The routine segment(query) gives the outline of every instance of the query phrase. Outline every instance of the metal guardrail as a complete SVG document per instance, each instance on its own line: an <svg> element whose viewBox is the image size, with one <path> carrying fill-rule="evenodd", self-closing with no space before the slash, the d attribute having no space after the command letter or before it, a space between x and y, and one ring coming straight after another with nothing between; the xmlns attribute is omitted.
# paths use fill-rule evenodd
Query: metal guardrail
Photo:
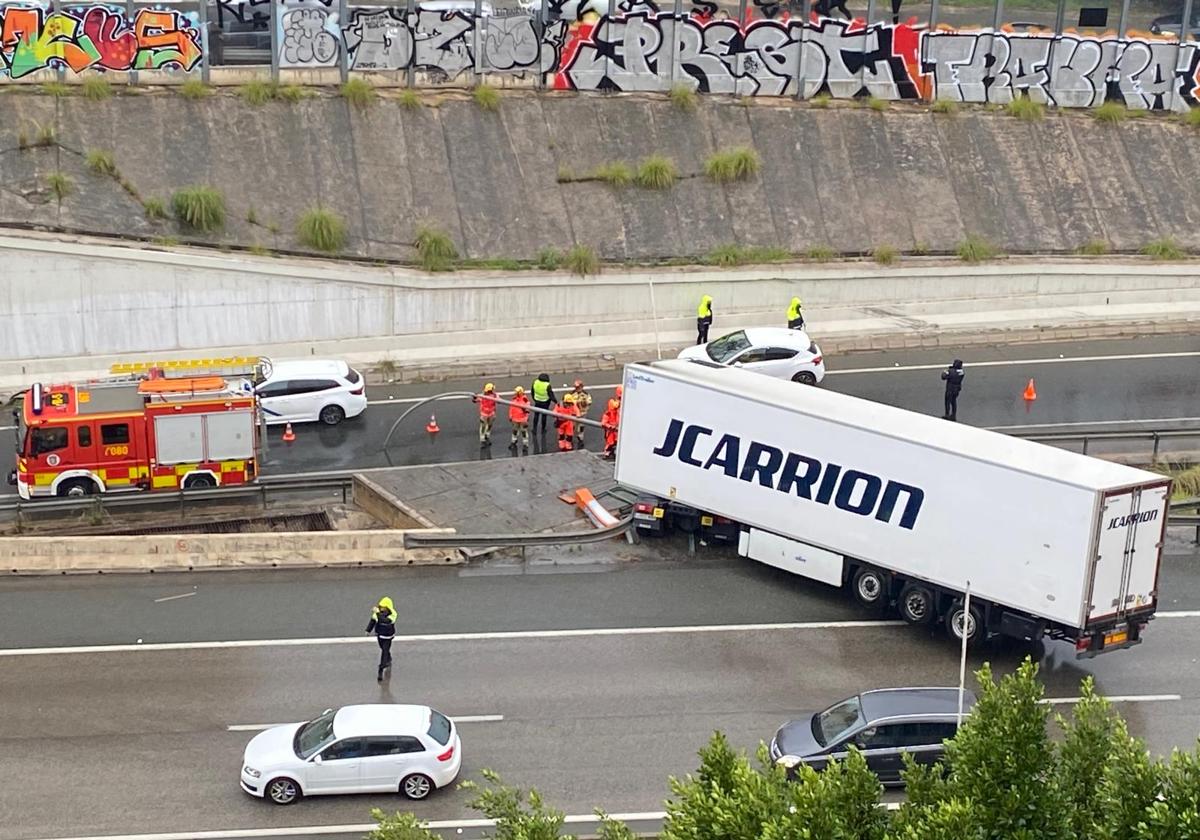
<svg viewBox="0 0 1200 840"><path fill-rule="evenodd" d="M1083 432L1058 432L1034 433L1022 432L1012 433L1012 436L1036 442L1049 443L1082 442L1082 454L1088 454L1089 443L1093 441L1149 440L1153 442L1151 458L1157 460L1163 440L1184 438L1193 438L1200 439L1200 428L1190 428L1166 430L1134 430Z"/></svg>
<svg viewBox="0 0 1200 840"><path fill-rule="evenodd" d="M15 499L0 501L0 512L15 512L19 515L23 512L42 513L153 507L177 502L182 511L190 503L231 500L242 498L258 499L266 507L271 495L322 490L341 490L343 505L349 501L349 492L353 485L353 473L306 477L302 475L265 478L251 484L202 489L150 492L123 492L74 497L27 500Z"/></svg>
<svg viewBox="0 0 1200 840"><path fill-rule="evenodd" d="M607 528L581 532L563 532L544 534L477 535L405 533L403 543L405 548L477 548L526 547L585 544L600 542L625 534L632 525L632 515Z"/></svg>

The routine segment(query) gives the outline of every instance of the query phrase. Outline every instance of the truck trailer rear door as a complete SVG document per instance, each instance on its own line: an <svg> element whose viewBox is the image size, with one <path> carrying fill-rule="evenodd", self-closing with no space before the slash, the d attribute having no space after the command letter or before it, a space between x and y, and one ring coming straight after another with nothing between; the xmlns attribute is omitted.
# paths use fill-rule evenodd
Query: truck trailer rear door
<svg viewBox="0 0 1200 840"><path fill-rule="evenodd" d="M1151 612L1155 605L1159 561L1168 507L1169 483L1107 492L1103 499L1097 544L1098 551L1094 563L1087 621L1088 626L1123 621L1129 612Z"/></svg>

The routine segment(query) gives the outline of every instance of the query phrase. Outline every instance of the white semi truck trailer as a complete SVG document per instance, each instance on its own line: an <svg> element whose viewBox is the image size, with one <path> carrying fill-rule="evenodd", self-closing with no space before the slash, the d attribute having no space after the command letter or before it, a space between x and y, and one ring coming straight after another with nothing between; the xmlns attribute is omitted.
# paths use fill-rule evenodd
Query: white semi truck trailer
<svg viewBox="0 0 1200 840"><path fill-rule="evenodd" d="M1025 640L1070 639L1080 658L1139 644L1156 608L1158 575L1170 496L1170 481L1157 474L905 410L740 370L683 360L626 366L616 467L617 482L642 494L634 508L635 525L642 534L684 529L709 540L736 541L740 555L847 591L865 607L893 609L914 626L942 623L953 637L971 642L997 633ZM969 611L963 608L968 584L971 592Z"/></svg>

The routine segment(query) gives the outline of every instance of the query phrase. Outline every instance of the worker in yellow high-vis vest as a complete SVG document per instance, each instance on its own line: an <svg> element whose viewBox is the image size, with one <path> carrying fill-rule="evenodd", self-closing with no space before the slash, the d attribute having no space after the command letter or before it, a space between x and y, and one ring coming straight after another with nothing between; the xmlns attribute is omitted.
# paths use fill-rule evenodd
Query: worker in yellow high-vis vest
<svg viewBox="0 0 1200 840"><path fill-rule="evenodd" d="M709 295L703 295L697 310L697 326L698 334L697 343L698 345L707 343L709 328L711 326L713 318L713 311L712 306L713 298Z"/></svg>

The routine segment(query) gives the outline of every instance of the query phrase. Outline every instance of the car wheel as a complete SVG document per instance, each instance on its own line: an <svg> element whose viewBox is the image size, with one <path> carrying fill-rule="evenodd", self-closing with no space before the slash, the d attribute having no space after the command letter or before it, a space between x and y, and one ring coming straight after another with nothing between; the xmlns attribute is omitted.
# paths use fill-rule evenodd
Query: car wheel
<svg viewBox="0 0 1200 840"><path fill-rule="evenodd" d="M301 792L298 784L292 779L285 777L280 777L270 781L265 788L266 797L276 805L288 805L293 803L301 797Z"/></svg>
<svg viewBox="0 0 1200 840"><path fill-rule="evenodd" d="M802 371L797 373L792 377L792 381L800 384L809 385L816 385L816 376L812 372L806 371Z"/></svg>
<svg viewBox="0 0 1200 840"><path fill-rule="evenodd" d="M908 623L916 625L926 624L932 619L934 612L934 598L932 592L924 586L912 584L908 584L902 589L899 599L899 611L902 619Z"/></svg>
<svg viewBox="0 0 1200 840"><path fill-rule="evenodd" d="M855 598L861 605L869 607L878 607L882 602L886 589L886 583L884 575L880 572L874 569L864 567L857 570L852 581L852 591Z"/></svg>
<svg viewBox="0 0 1200 840"><path fill-rule="evenodd" d="M401 781L400 788L400 792L409 799L414 800L422 800L428 797L434 788L433 782L429 777L422 774L413 774L406 777Z"/></svg>
<svg viewBox="0 0 1200 840"><path fill-rule="evenodd" d="M967 644L971 645L980 639L984 632L982 612L975 603L971 604L969 611L964 609L963 601L955 601L946 615L945 623L947 630L951 637L960 643L963 637L965 623Z"/></svg>
<svg viewBox="0 0 1200 840"><path fill-rule="evenodd" d="M57 491L57 495L61 497L68 497L77 498L92 495L96 493L98 488L94 481L87 479L73 479L63 483Z"/></svg>
<svg viewBox="0 0 1200 840"><path fill-rule="evenodd" d="M183 484L183 489L209 489L214 488L218 485L215 480L211 475L203 474L197 474L186 477Z"/></svg>
<svg viewBox="0 0 1200 840"><path fill-rule="evenodd" d="M320 422L329 426L335 426L341 423L345 418L345 412L340 406L334 405L328 405L321 409L319 416Z"/></svg>

